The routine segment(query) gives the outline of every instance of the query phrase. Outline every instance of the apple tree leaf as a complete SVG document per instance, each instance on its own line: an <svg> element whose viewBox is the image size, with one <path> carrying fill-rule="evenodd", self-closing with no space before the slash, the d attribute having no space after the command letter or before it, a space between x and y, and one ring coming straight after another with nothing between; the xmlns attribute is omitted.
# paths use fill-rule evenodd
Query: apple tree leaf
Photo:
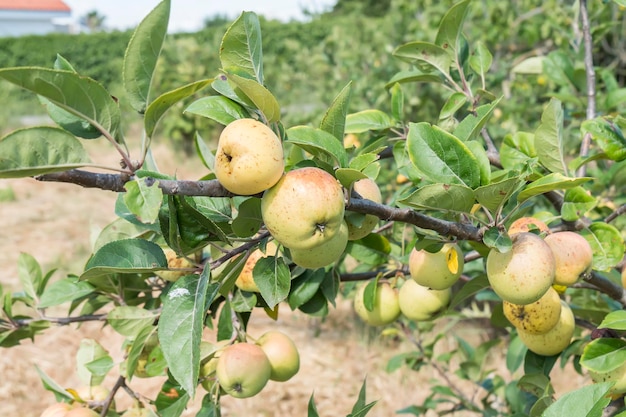
<svg viewBox="0 0 626 417"><path fill-rule="evenodd" d="M126 239L107 243L91 256L86 265L85 270L81 276L81 280L89 279L116 273L135 273L150 272L160 269L166 269L168 264L162 249L156 243L142 239Z"/></svg>
<svg viewBox="0 0 626 417"><path fill-rule="evenodd" d="M593 139L610 159L616 161L621 161L626 159L626 140L620 127L607 118L598 118L584 121L581 126L581 133L590 133Z"/></svg>
<svg viewBox="0 0 626 417"><path fill-rule="evenodd" d="M21 252L18 258L18 277L25 293L34 300L36 300L39 294L38 294L43 278L42 270L40 265L32 255Z"/></svg>
<svg viewBox="0 0 626 417"><path fill-rule="evenodd" d="M561 103L558 99L552 98L544 110L541 117L541 123L535 132L535 147L540 163L544 166L551 172L567 175L567 167L565 161L565 157L563 131L563 109Z"/></svg>
<svg viewBox="0 0 626 417"><path fill-rule="evenodd" d="M428 184L421 187L406 198L398 201L398 203L417 209L424 210L439 210L469 213L473 206L475 201L474 191L466 186L457 184L439 184Z"/></svg>
<svg viewBox="0 0 626 417"><path fill-rule="evenodd" d="M574 188L593 179L589 177L578 177L574 178L565 176L559 173L551 173L528 184L523 191L518 194L517 201L522 202L534 196L546 193L550 191Z"/></svg>
<svg viewBox="0 0 626 417"><path fill-rule="evenodd" d="M344 131L345 129L347 112L351 94L352 81L350 81L340 92L334 99L330 106L324 115L320 124L320 128L336 137L339 140L343 142Z"/></svg>
<svg viewBox="0 0 626 417"><path fill-rule="evenodd" d="M61 401L65 400L65 401L73 399L72 395L65 389L42 370L38 365L34 365L37 372L42 382L45 389L52 392L55 396L56 400L60 402Z"/></svg>
<svg viewBox="0 0 626 417"><path fill-rule="evenodd" d="M579 219L596 206L598 202L598 199L589 194L583 187L573 187L575 188L569 189L565 192L563 204L561 208L561 215L563 220L568 221L575 221Z"/></svg>
<svg viewBox="0 0 626 417"><path fill-rule="evenodd" d="M470 114L461 121L453 132L454 136L464 141L469 141L477 138L481 131L487 123L502 98L502 96L492 103L481 106L476 109L476 114Z"/></svg>
<svg viewBox="0 0 626 417"><path fill-rule="evenodd" d="M472 69L483 78L490 68L492 64L493 59L492 55L488 49L483 42L477 42L473 53L469 58L469 64Z"/></svg>
<svg viewBox="0 0 626 417"><path fill-rule="evenodd" d="M404 103L405 97L400 83L394 83L390 89L391 97L391 113L393 118L397 120L403 120L404 116Z"/></svg>
<svg viewBox="0 0 626 417"><path fill-rule="evenodd" d="M45 308L62 304L67 302L76 300L86 296L94 292L95 288L90 283L83 281L79 281L78 278L72 276L56 281L49 285L42 294L38 304L38 308Z"/></svg>
<svg viewBox="0 0 626 417"><path fill-rule="evenodd" d="M147 326L151 326L158 317L158 315L151 311L140 307L132 306L117 306L107 314L107 323L118 333L127 337L134 337Z"/></svg>
<svg viewBox="0 0 626 417"><path fill-rule="evenodd" d="M626 363L626 341L616 338L599 338L591 341L585 346L581 360L581 365L592 371L600 373L606 373L614 370L620 367Z"/></svg>
<svg viewBox="0 0 626 417"><path fill-rule="evenodd" d="M442 74L449 75L453 60L452 56L447 49L435 44L421 41L414 41L402 45L398 47L393 51L393 55L405 61L416 65L418 69L424 73L431 73L435 70Z"/></svg>
<svg viewBox="0 0 626 417"><path fill-rule="evenodd" d="M619 264L622 260L625 249L624 241L621 234L617 228L609 224L601 222L596 222L591 224L588 228L583 229L580 233L588 241L592 248L593 252L593 269L600 271L607 271Z"/></svg>
<svg viewBox="0 0 626 417"><path fill-rule="evenodd" d="M252 79L246 78L234 73L227 72L226 75L229 81L233 83L254 105L265 117L268 123L276 122L280 120L280 106L277 100L269 90L257 81Z"/></svg>
<svg viewBox="0 0 626 417"><path fill-rule="evenodd" d="M560 417L564 416L573 417L601 417L603 409L610 403L611 399L607 394L613 383L599 383L597 384L589 385L569 392L561 396L557 401L552 404L542 413L542 417Z"/></svg>
<svg viewBox="0 0 626 417"><path fill-rule="evenodd" d="M372 109L368 110L364 110L356 113L348 114L346 117L345 133L361 133L371 131L385 130L394 126L395 124L392 118L386 113L376 109Z"/></svg>
<svg viewBox="0 0 626 417"><path fill-rule="evenodd" d="M264 82L262 62L262 37L260 25L257 15L252 12L243 12L231 25L225 33L222 39L220 47L220 56L221 66L225 71L242 75L255 80L260 84Z"/></svg>
<svg viewBox="0 0 626 417"><path fill-rule="evenodd" d="M217 122L223 125L227 125L236 120L249 117L249 114L244 107L229 98L222 96L207 96L199 99L190 104L185 110L185 112L208 118Z"/></svg>
<svg viewBox="0 0 626 417"><path fill-rule="evenodd" d="M339 167L347 167L348 163L346 152L341 141L331 134L323 130L314 128L307 126L298 126L290 128L286 132L289 141L318 158L333 165L339 165Z"/></svg>
<svg viewBox="0 0 626 417"><path fill-rule="evenodd" d="M291 289L289 294L288 301L290 308L294 310L312 299L326 278L326 274L324 269L309 270L304 273L296 278L295 277L291 283Z"/></svg>
<svg viewBox="0 0 626 417"><path fill-rule="evenodd" d="M283 258L279 257L269 256L258 260L253 269L253 279L260 291L261 296L265 301L271 310L280 302L287 299L291 286L291 275L288 267Z"/></svg>
<svg viewBox="0 0 626 417"><path fill-rule="evenodd" d="M490 212L494 213L498 210L508 201L511 196L525 185L525 181L524 178L518 175L512 174L510 177L479 187L474 191L476 199L483 207L487 208Z"/></svg>
<svg viewBox="0 0 626 417"><path fill-rule="evenodd" d="M96 341L92 339L82 339L79 348L76 354L76 370L79 377L83 383L89 386L100 385L103 381L105 375L97 375L90 371L86 366L96 360L109 356L107 351Z"/></svg>
<svg viewBox="0 0 626 417"><path fill-rule="evenodd" d="M252 236L257 233L263 221L261 213L261 200L258 198L248 198L239 205L237 217L232 221L232 230L238 237L243 238Z"/></svg>
<svg viewBox="0 0 626 417"><path fill-rule="evenodd" d="M141 222L150 224L155 222L158 218L159 211L163 198L163 193L161 189L158 185L158 180L150 183L150 186L146 182L146 178L138 178L138 179L126 182L124 186L126 190L124 194L124 201L129 209Z"/></svg>
<svg viewBox="0 0 626 417"><path fill-rule="evenodd" d="M626 310L618 310L610 313L605 316L598 328L606 328L618 330L626 330Z"/></svg>
<svg viewBox="0 0 626 417"><path fill-rule="evenodd" d="M464 0L451 6L440 21L435 41L436 44L449 51L451 55L456 56L457 52L459 49L459 40L465 20L467 16L469 9L470 0Z"/></svg>

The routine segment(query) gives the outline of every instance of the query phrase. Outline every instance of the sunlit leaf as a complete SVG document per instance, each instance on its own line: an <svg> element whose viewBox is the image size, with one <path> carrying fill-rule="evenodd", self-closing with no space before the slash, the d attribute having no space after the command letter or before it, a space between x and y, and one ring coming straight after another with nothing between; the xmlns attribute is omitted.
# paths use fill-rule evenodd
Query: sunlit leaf
<svg viewBox="0 0 626 417"><path fill-rule="evenodd" d="M397 202L416 209L429 210L440 210L462 212L469 212L475 201L474 191L466 186L457 184L431 184L423 186L407 197Z"/></svg>
<svg viewBox="0 0 626 417"><path fill-rule="evenodd" d="M81 276L81 280L84 280L108 275L114 273L134 273L149 272L160 268L164 269L167 268L167 261L162 249L155 243L141 239L128 239L111 242L103 246L89 259L85 267L85 271Z"/></svg>
<svg viewBox="0 0 626 417"><path fill-rule="evenodd" d="M379 110L372 109L370 110L365 110L347 115L346 120L345 133L361 133L369 131L385 130L394 126L394 123L391 117L387 114Z"/></svg>
<svg viewBox="0 0 626 417"><path fill-rule="evenodd" d="M517 198L520 203L534 196L546 193L550 191L568 189L576 187L593 179L589 177L567 177L559 173L551 173L528 184L523 191L519 193Z"/></svg>
<svg viewBox="0 0 626 417"><path fill-rule="evenodd" d="M323 130L314 128L307 126L297 126L289 129L286 132L289 142L293 143L315 156L329 162L336 161L335 164L343 167L347 167L347 155L345 150L341 141L331 134Z"/></svg>
<svg viewBox="0 0 626 417"><path fill-rule="evenodd" d="M195 101L185 109L185 112L197 115L211 119L223 125L227 125L236 120L250 117L244 107L228 98L223 96L207 96L199 99Z"/></svg>
<svg viewBox="0 0 626 417"><path fill-rule="evenodd" d="M596 222L591 224L588 228L581 230L581 235L586 238L593 250L593 269L601 271L607 271L616 266L622 260L625 249L624 241L620 232L617 228L609 224L600 222Z"/></svg>
<svg viewBox="0 0 626 417"><path fill-rule="evenodd" d="M544 110L541 117L541 123L535 132L535 147L540 163L552 172L567 175L567 167L565 161L565 156L563 132L563 109L560 101L552 98Z"/></svg>
<svg viewBox="0 0 626 417"><path fill-rule="evenodd" d="M608 405L611 400L607 394L613 383L600 383L582 387L564 394L545 410L541 417L561 417L565 416L572 417L601 417L603 409Z"/></svg>
<svg viewBox="0 0 626 417"><path fill-rule="evenodd" d="M605 118L598 118L584 121L581 126L581 132L591 134L592 138L600 147L609 158L615 161L621 161L626 159L626 140L621 129L613 122Z"/></svg>
<svg viewBox="0 0 626 417"><path fill-rule="evenodd" d="M258 18L256 14L252 12L243 12L231 25L223 36L220 48L220 55L221 67L226 71L239 74L246 74L262 84L264 81L262 63L262 41L261 30Z"/></svg>
<svg viewBox="0 0 626 417"><path fill-rule="evenodd" d="M248 99L255 105L258 110L262 112L269 123L280 121L280 107L278 102L272 93L268 89L258 82L254 80L240 76L234 73L226 73L228 80L235 84Z"/></svg>
<svg viewBox="0 0 626 417"><path fill-rule="evenodd" d="M343 137L346 123L346 119L351 93L352 82L349 82L334 99L331 105L324 115L320 124L320 128L336 137L338 140L343 141Z"/></svg>

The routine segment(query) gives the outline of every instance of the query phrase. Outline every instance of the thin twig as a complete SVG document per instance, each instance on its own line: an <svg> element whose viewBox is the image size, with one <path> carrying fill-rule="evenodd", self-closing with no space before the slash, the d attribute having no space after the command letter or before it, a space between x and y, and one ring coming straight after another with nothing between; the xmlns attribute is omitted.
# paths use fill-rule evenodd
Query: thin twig
<svg viewBox="0 0 626 417"><path fill-rule="evenodd" d="M582 23L584 50L584 61L587 85L587 100L586 119L590 120L596 117L596 78L593 60L593 43L592 38L587 4L587 0L580 0L580 15ZM586 133L583 138L580 149L580 157L584 159L589 155L589 151L591 140L591 133ZM586 166L584 163L579 169L577 175L581 177L586 175Z"/></svg>
<svg viewBox="0 0 626 417"><path fill-rule="evenodd" d="M621 215L626 213L626 204L623 204L612 213L604 219L607 224L611 222Z"/></svg>

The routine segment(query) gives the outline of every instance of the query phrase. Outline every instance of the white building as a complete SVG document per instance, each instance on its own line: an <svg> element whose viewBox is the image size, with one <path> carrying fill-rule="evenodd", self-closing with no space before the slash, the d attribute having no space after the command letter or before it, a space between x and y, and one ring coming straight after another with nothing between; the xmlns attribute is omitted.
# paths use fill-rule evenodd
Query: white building
<svg viewBox="0 0 626 417"><path fill-rule="evenodd" d="M0 0L0 37L4 37L30 35L42 35L54 32L59 32L66 33L70 31L71 13L71 9L61 0Z"/></svg>

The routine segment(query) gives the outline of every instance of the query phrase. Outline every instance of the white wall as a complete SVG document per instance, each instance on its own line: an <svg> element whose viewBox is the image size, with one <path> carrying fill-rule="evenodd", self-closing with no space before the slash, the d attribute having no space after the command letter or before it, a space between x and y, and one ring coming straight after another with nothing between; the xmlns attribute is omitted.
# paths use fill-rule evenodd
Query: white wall
<svg viewBox="0 0 626 417"><path fill-rule="evenodd" d="M67 25L54 24L56 19L71 17L71 12L24 11L8 10L0 10L0 37L30 35L41 35L53 32L68 32Z"/></svg>

